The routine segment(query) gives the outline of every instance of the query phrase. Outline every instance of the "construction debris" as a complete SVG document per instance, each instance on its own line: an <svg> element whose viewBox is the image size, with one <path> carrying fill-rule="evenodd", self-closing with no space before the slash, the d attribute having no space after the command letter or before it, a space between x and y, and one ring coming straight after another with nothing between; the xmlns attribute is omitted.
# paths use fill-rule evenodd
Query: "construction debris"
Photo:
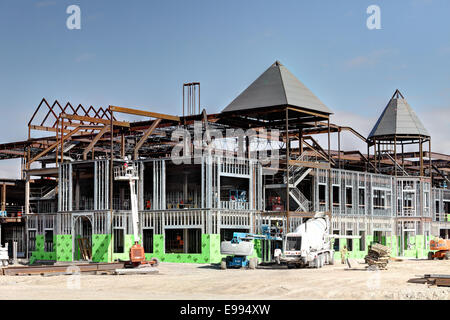
<svg viewBox="0 0 450 320"><path fill-rule="evenodd" d="M122 275L126 275L145 274L155 274L159 273L159 271L156 267L148 266L150 267L145 266L147 267L128 268L115 269L115 274Z"/></svg>
<svg viewBox="0 0 450 320"><path fill-rule="evenodd" d="M58 275L67 274L86 273L93 272L110 271L125 267L123 262L116 262L114 263L96 263L82 264L62 265L58 265L26 266L15 267L1 268L0 275L14 276L31 275L42 275L49 276L50 273L60 274Z"/></svg>
<svg viewBox="0 0 450 320"><path fill-rule="evenodd" d="M439 286L450 287L450 275L436 274L425 274L424 277L429 285L434 285Z"/></svg>
<svg viewBox="0 0 450 320"><path fill-rule="evenodd" d="M401 262L404 260L399 258L394 257L390 257L389 260L392 261Z"/></svg>
<svg viewBox="0 0 450 320"><path fill-rule="evenodd" d="M364 259L371 269L375 267L378 269L386 270L390 258L391 250L390 248L377 243L373 244L372 244L368 253Z"/></svg>

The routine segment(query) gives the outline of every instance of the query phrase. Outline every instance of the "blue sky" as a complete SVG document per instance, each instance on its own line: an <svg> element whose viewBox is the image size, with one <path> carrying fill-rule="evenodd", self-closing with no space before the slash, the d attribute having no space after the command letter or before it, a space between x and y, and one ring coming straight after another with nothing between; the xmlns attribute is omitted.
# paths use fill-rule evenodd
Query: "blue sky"
<svg viewBox="0 0 450 320"><path fill-rule="evenodd" d="M210 113L219 112L274 61L279 60L335 112L334 122L354 126L366 135L397 87L401 90L435 139L437 151L450 153L450 144L446 138L450 132L450 2L446 0L414 0L382 1L378 0L314 1L249 1L228 0L224 1L114 1L0 0L0 111L0 142L25 139L27 134L26 124L41 98L97 106L115 105L144 108L153 111L180 114L182 102L181 88L182 82L201 81L202 106ZM81 7L81 30L67 30L66 25L66 8L73 3ZM370 30L366 27L367 7L373 3L381 7L381 30Z"/></svg>

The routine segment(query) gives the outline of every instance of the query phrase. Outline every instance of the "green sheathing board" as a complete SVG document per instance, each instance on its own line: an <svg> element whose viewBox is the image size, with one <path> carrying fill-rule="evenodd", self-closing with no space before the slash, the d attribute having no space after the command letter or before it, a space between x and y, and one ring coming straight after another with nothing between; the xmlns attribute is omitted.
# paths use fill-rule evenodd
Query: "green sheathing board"
<svg viewBox="0 0 450 320"><path fill-rule="evenodd" d="M59 261L72 261L72 250L73 246L72 239L72 235L56 235L56 260Z"/></svg>
<svg viewBox="0 0 450 320"><path fill-rule="evenodd" d="M129 259L129 253L131 248L134 244L134 235L130 234L125 234L124 237L124 249L123 253L113 253L112 256L113 260L121 260L128 261ZM114 243L114 237L112 237L112 243Z"/></svg>
<svg viewBox="0 0 450 320"><path fill-rule="evenodd" d="M45 252L44 249L44 235L36 235L36 251L32 251L30 259L30 264L34 263L37 260L44 260L55 261L56 259L56 253L55 251L49 252ZM56 235L53 236L54 248L56 247Z"/></svg>
<svg viewBox="0 0 450 320"><path fill-rule="evenodd" d="M364 258L364 257L366 254L366 248L362 248L363 251L360 250L360 239L352 239L353 242L352 247L353 250L349 252L349 256L350 258L359 259ZM367 246L367 242L366 240L366 244Z"/></svg>
<svg viewBox="0 0 450 320"><path fill-rule="evenodd" d="M396 236L389 236L387 237L386 238L386 246L390 247L391 249L391 256L398 256L398 237Z"/></svg>
<svg viewBox="0 0 450 320"><path fill-rule="evenodd" d="M220 234L210 234L209 237L209 245L210 259L209 263L218 263L222 260L222 256L220 253Z"/></svg>
<svg viewBox="0 0 450 320"><path fill-rule="evenodd" d="M402 256L406 257L415 258L426 258L429 250L426 249L426 244L430 241L431 237L426 237L422 235L418 235L414 237L410 237L411 243L414 246L409 250L404 250ZM353 250L348 253L348 258L359 259L363 259L368 253L368 247L375 241L373 235L365 237L365 248L360 248L360 243L359 239L353 239ZM395 257L400 255L400 243L400 236L383 236L381 240L383 245L385 245L391 248L391 256ZM346 239L337 239L334 241L339 241L340 249L347 243ZM340 261L341 255L339 251L335 251L335 260Z"/></svg>
<svg viewBox="0 0 450 320"><path fill-rule="evenodd" d="M248 258L252 258L256 257L258 258L258 262L261 263L263 261L262 252L262 240L256 239L253 240L254 244L254 248L253 255L250 257ZM222 256L225 257L225 256L226 255Z"/></svg>
<svg viewBox="0 0 450 320"><path fill-rule="evenodd" d="M428 251L426 248L426 242L429 242L430 238L423 235L417 235L409 238L410 242L410 248L406 250L404 250L402 256L406 257L415 258L426 258L428 253Z"/></svg>
<svg viewBox="0 0 450 320"><path fill-rule="evenodd" d="M92 237L92 261L95 262L109 262L112 260L111 257L111 247L112 243L110 234L93 234Z"/></svg>
<svg viewBox="0 0 450 320"><path fill-rule="evenodd" d="M220 234L202 234L201 253L164 253L164 235L155 234L153 240L154 247L153 248L153 253L146 254L146 259L149 260L153 257L157 258L163 262L188 263L219 263L222 257L220 253Z"/></svg>
<svg viewBox="0 0 450 320"><path fill-rule="evenodd" d="M220 235L216 234L202 234L202 248L201 253L194 254L170 253L166 254L164 251L164 235L154 234L154 242L153 253L146 253L146 259L150 260L153 256L164 262L193 263L219 263L224 256L220 254ZM134 235L125 235L124 253L112 253L113 240L111 234L92 234L92 262L109 262L120 259L125 260L129 260L129 251L134 243ZM54 235L54 244L55 252L44 252L44 235L36 235L36 250L31 252L30 263L40 260L57 261L72 261L72 235ZM430 237L426 237L422 235L418 235L410 238L412 246L409 250L404 250L402 256L413 258L426 258L428 253L425 245L430 242ZM349 257L355 259L363 259L368 252L368 247L374 240L373 234L365 237L365 248L360 248L360 243L359 239L353 239L353 250L349 252ZM400 236L387 236L382 239L383 243L392 249L392 256L399 256L400 252ZM262 261L262 244L261 240L253 240L255 245L252 257L257 257L260 262ZM340 248L347 244L347 239L337 239L334 241L339 241ZM340 251L335 251L335 260L340 261Z"/></svg>

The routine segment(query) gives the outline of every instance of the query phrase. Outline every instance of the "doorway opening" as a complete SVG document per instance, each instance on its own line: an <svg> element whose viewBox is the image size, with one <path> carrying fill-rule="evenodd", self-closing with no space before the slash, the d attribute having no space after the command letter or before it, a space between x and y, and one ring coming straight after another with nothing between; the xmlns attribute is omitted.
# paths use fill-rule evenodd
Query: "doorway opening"
<svg viewBox="0 0 450 320"><path fill-rule="evenodd" d="M74 229L75 234L74 235L74 243L73 260L84 261L92 261L92 223L90 218L86 216L79 216L75 218Z"/></svg>

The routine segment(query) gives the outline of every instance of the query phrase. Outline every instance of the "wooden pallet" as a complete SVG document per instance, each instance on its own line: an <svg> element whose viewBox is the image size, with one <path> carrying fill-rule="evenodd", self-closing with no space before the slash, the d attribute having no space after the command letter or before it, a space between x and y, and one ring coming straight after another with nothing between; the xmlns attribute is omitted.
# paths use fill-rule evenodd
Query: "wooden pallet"
<svg viewBox="0 0 450 320"><path fill-rule="evenodd" d="M91 248L90 248L89 244L89 240L86 238L79 238L78 240L78 244L80 251L82 260L91 260L92 256Z"/></svg>

